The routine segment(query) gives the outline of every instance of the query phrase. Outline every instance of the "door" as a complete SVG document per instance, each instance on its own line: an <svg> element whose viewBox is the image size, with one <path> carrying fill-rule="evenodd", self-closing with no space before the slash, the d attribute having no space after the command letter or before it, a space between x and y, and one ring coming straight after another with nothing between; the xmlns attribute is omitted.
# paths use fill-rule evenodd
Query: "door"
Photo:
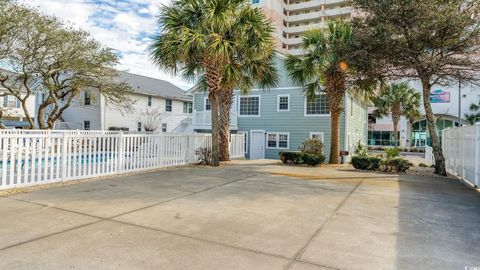
<svg viewBox="0 0 480 270"><path fill-rule="evenodd" d="M253 130L251 131L250 150L250 159L264 159L265 157L265 131L263 130Z"/></svg>

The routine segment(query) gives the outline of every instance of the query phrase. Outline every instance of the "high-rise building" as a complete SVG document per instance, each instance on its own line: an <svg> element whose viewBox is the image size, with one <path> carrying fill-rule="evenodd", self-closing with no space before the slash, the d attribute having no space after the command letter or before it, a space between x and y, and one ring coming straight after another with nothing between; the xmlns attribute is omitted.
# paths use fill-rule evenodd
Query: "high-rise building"
<svg viewBox="0 0 480 270"><path fill-rule="evenodd" d="M277 29L275 34L277 50L282 53L297 54L301 54L302 34L306 31L313 28L325 28L327 19L342 18L350 18L352 10L350 1L340 0L251 0L253 6L261 7L265 13L273 22Z"/></svg>

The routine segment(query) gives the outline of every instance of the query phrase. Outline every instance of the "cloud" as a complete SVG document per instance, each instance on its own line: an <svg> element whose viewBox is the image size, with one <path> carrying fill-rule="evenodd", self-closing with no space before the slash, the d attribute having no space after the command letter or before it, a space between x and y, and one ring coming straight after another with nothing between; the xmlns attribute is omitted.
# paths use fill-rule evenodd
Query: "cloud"
<svg viewBox="0 0 480 270"><path fill-rule="evenodd" d="M161 71L151 63L147 49L151 41L150 39L157 30L156 21L156 17L160 6L169 2L169 0L118 0L114 1L108 0L27 0L26 4L36 7L47 14L55 16L76 26L90 32L93 38L94 38L106 46L110 47L119 52L120 60L119 69L146 76L167 80L184 89L191 87L191 83L186 82L177 77L174 77Z"/></svg>

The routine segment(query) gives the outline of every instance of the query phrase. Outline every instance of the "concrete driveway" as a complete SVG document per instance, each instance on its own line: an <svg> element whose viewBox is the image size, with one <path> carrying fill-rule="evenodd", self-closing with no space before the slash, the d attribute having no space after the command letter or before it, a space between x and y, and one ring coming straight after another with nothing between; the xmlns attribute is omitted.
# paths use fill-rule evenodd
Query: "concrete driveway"
<svg viewBox="0 0 480 270"><path fill-rule="evenodd" d="M480 194L451 179L392 176L357 172L345 169L286 167L271 161L238 161L231 165L218 168L196 167L175 168L141 175L121 177L42 190L0 198L0 269L223 269L289 269L304 270L327 269L464 269L468 267L480 267Z"/></svg>

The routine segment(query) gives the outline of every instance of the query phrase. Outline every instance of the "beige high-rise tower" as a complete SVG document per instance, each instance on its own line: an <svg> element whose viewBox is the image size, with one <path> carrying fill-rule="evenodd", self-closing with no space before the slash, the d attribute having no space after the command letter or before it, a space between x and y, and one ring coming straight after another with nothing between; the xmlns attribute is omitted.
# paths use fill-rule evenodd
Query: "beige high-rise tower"
<svg viewBox="0 0 480 270"><path fill-rule="evenodd" d="M342 18L350 18L352 10L350 1L340 0L251 0L253 6L261 7L265 13L274 23L277 29L275 34L277 50L283 53L295 54L297 55L302 53L301 47L302 39L302 34L307 30L314 28L325 28L327 19Z"/></svg>

